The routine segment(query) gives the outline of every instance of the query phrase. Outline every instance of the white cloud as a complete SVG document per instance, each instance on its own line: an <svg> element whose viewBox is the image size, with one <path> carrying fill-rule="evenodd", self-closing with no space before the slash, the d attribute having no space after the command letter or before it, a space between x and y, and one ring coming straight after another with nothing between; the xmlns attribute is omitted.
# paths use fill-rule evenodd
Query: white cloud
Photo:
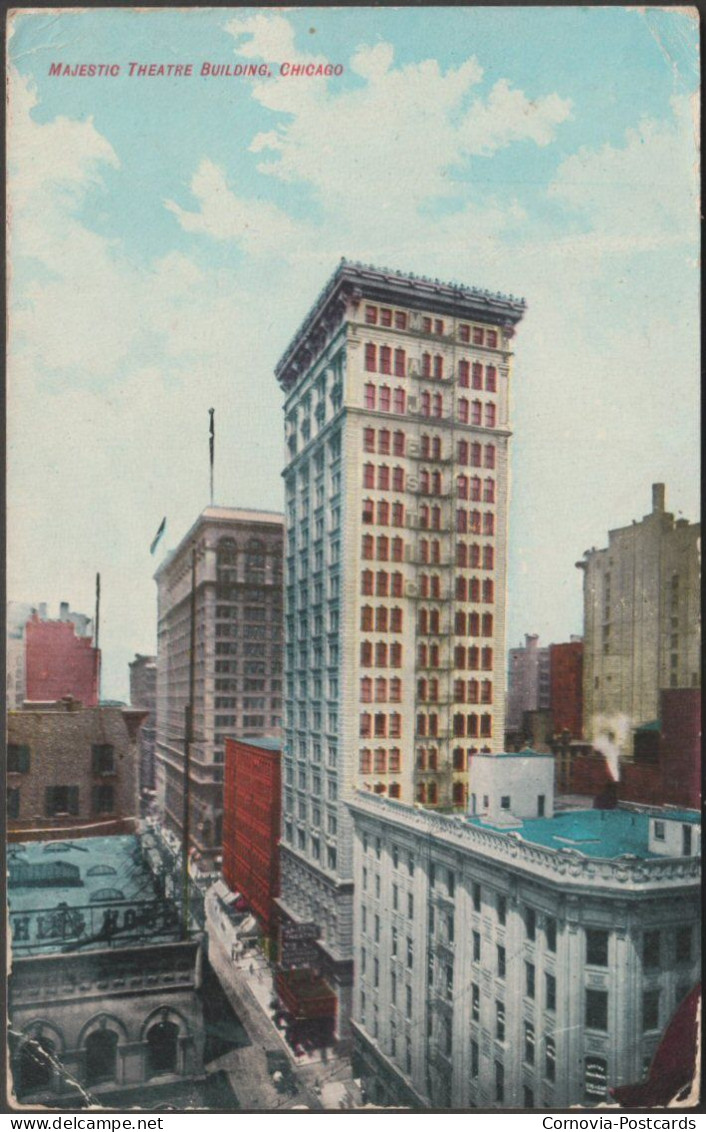
<svg viewBox="0 0 706 1132"><path fill-rule="evenodd" d="M596 150L584 147L561 163L548 194L567 206L590 224L592 232L616 243L619 250L632 241L636 249L695 240L699 221L697 167L693 164L695 155L693 110L689 98L673 98L672 103L673 119L658 120L644 119L634 128L627 131L624 146L618 147L608 144Z"/></svg>
<svg viewBox="0 0 706 1132"><path fill-rule="evenodd" d="M273 254L284 256L290 248L302 238L301 230L286 214L269 202L253 199L240 198L228 188L224 171L208 159L203 159L192 179L190 189L199 204L199 211L189 211L170 200L165 201L166 208L173 213L186 231L204 234L218 240L233 240L241 244L245 251L256 258Z"/></svg>

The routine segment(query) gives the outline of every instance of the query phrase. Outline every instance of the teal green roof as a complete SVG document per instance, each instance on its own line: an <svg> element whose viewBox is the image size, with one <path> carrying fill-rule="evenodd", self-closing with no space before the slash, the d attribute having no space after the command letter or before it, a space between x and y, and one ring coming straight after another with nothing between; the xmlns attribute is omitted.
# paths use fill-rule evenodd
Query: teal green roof
<svg viewBox="0 0 706 1132"><path fill-rule="evenodd" d="M617 809L611 810L590 809L583 811L566 811L547 818L520 820L514 830L523 840L556 850L571 849L589 857L612 859L627 855L648 858L658 856L648 849L650 817L696 824L699 819L698 813L687 811L665 811L660 814ZM486 819L470 818L470 823L483 828L494 828L507 835L507 830L501 826L493 827Z"/></svg>

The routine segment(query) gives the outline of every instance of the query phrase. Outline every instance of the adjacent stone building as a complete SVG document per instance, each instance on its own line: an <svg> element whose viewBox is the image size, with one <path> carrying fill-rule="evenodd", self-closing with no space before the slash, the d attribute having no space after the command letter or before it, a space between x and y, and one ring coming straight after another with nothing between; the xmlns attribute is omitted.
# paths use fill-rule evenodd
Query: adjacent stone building
<svg viewBox="0 0 706 1132"><path fill-rule="evenodd" d="M546 711L550 708L550 655L548 647L540 647L538 634L525 634L525 645L509 649L508 660L506 730L520 732L524 724L525 712Z"/></svg>
<svg viewBox="0 0 706 1132"><path fill-rule="evenodd" d="M631 754L633 728L659 718L659 691L664 688L700 688L701 679L700 608L700 526L665 511L665 485L654 484L652 513L629 526L609 531L608 548L588 550L578 565L584 574L584 735L597 746L626 756Z"/></svg>
<svg viewBox="0 0 706 1132"><path fill-rule="evenodd" d="M99 698L100 650L93 647L91 636L77 636L76 627L69 619L55 621L43 620L34 612L25 627L25 647L26 699L32 701L49 701L71 696L86 707L96 707Z"/></svg>
<svg viewBox="0 0 706 1132"><path fill-rule="evenodd" d="M8 712L7 783L8 836L11 841L59 837L74 838L93 835L126 833L134 831L138 812L137 788L138 734L144 711L113 707L84 707L78 701L67 698L54 703L27 704L23 710Z"/></svg>
<svg viewBox="0 0 706 1132"><path fill-rule="evenodd" d="M700 977L700 832L698 812L673 809L625 809L552 812L553 758L524 753L473 758L469 777L476 816L446 816L359 792L350 805L355 827L355 916L354 1068L373 1103L442 1109L541 1108L565 1110L574 1105L594 1106L609 1101L609 1088L644 1079L667 1022Z"/></svg>
<svg viewBox="0 0 706 1132"><path fill-rule="evenodd" d="M75 1110L88 1105L148 1109L162 1104L188 1108L202 1099L194 1090L203 1078L203 1014L198 992L201 981L201 935L180 930L178 908L167 892L158 854L136 836L110 836L71 841L27 842L10 846L8 866L9 923L12 941L12 966L8 988L10 1035L11 1084L16 1102Z"/></svg>
<svg viewBox="0 0 706 1132"><path fill-rule="evenodd" d="M249 739L281 736L283 604L282 576L283 518L279 513L214 506L204 510L179 545L157 569L158 605L157 709L155 761L155 784L158 806L168 827L179 834L182 828L185 709L189 700L191 626L192 550L196 553L195 624L194 740L191 752L190 824L192 845L205 860L220 856L222 841L224 744L227 734Z"/></svg>
<svg viewBox="0 0 706 1132"><path fill-rule="evenodd" d="M508 296L343 261L332 276L277 366L276 375L285 395L286 464L286 727L283 760L282 914L293 923L313 924L319 932L317 969L337 992L339 1037L347 1033L352 959L352 827L346 804L356 783L373 793L436 807L462 809L466 803L468 757L474 751L503 749L505 704L505 611L510 377L515 327L524 315L524 302Z"/></svg>

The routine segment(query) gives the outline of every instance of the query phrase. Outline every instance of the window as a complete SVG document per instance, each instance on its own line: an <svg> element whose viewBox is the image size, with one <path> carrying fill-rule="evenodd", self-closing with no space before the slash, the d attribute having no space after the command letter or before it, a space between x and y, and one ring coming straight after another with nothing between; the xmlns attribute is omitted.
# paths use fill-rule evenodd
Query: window
<svg viewBox="0 0 706 1132"><path fill-rule="evenodd" d="M467 388L470 382L470 366L468 360L462 359L459 363L459 382L460 386Z"/></svg>
<svg viewBox="0 0 706 1132"><path fill-rule="evenodd" d="M495 1097L496 1101L502 1103L505 1095L504 1088L504 1067L502 1062L495 1060Z"/></svg>
<svg viewBox="0 0 706 1132"><path fill-rule="evenodd" d="M363 467L363 486L366 488L371 489L375 487L375 466L371 463L366 463Z"/></svg>
<svg viewBox="0 0 706 1132"><path fill-rule="evenodd" d="M675 957L677 963L686 963L691 961L692 957L692 928L690 926L677 929L675 936Z"/></svg>
<svg viewBox="0 0 706 1132"><path fill-rule="evenodd" d="M507 913L507 898L503 895L497 895L496 905L498 922L501 925L505 925Z"/></svg>
<svg viewBox="0 0 706 1132"><path fill-rule="evenodd" d="M443 357L440 355L435 355L434 358L433 369L434 379L443 379Z"/></svg>
<svg viewBox="0 0 706 1132"><path fill-rule="evenodd" d="M375 452L375 429L371 428L365 428L363 431L363 448L365 452Z"/></svg>
<svg viewBox="0 0 706 1132"><path fill-rule="evenodd" d="M497 945L497 977L504 979L506 976L506 951L505 946Z"/></svg>
<svg viewBox="0 0 706 1132"><path fill-rule="evenodd" d="M407 316L405 312L399 311L395 311L394 316L394 323L396 329L405 330L407 325Z"/></svg>
<svg viewBox="0 0 706 1132"><path fill-rule="evenodd" d="M487 332L486 345L490 348L497 348L498 336L497 331L493 330L488 330Z"/></svg>
<svg viewBox="0 0 706 1132"><path fill-rule="evenodd" d="M8 743L7 750L7 772L28 773L30 769L30 749L28 745Z"/></svg>
<svg viewBox="0 0 706 1132"><path fill-rule="evenodd" d="M586 929L586 962L588 966L608 967L608 931L592 929Z"/></svg>
<svg viewBox="0 0 706 1132"><path fill-rule="evenodd" d="M413 942L411 938L407 937L406 957L407 967L411 969L413 966L413 960L414 956L413 947ZM411 995L411 988L409 992Z"/></svg>
<svg viewBox="0 0 706 1132"><path fill-rule="evenodd" d="M607 1031L608 1025L608 995L606 991L587 988L585 994L585 1024L587 1029L593 1029L601 1031Z"/></svg>
<svg viewBox="0 0 706 1132"><path fill-rule="evenodd" d="M45 816L50 817L59 816L64 814L79 815L79 786L53 786L45 788Z"/></svg>
<svg viewBox="0 0 706 1132"><path fill-rule="evenodd" d="M365 320L366 324L373 325L377 324L378 314L377 308L368 304L365 308Z"/></svg>
<svg viewBox="0 0 706 1132"><path fill-rule="evenodd" d="M406 370L406 357L404 349L397 348L394 353L394 375L400 377L404 377Z"/></svg>
<svg viewBox="0 0 706 1132"><path fill-rule="evenodd" d="M381 411L385 412L389 412L391 407L391 391L389 386L383 385L385 386L380 387L380 397L379 406Z"/></svg>
<svg viewBox="0 0 706 1132"><path fill-rule="evenodd" d="M176 1024L165 1020L155 1024L147 1032L147 1062L146 1069L148 1077L175 1072L177 1068L178 1040L178 1028Z"/></svg>
<svg viewBox="0 0 706 1132"><path fill-rule="evenodd" d="M554 1011L556 1010L556 979L553 974L547 973L545 976L545 1007L547 1010Z"/></svg>
<svg viewBox="0 0 706 1132"><path fill-rule="evenodd" d="M472 402L471 411L471 423L479 427L482 423L482 406L481 402L476 400Z"/></svg>
<svg viewBox="0 0 706 1132"><path fill-rule="evenodd" d="M393 455L402 456L405 454L405 433L400 431L395 431L393 435Z"/></svg>
<svg viewBox="0 0 706 1132"><path fill-rule="evenodd" d="M20 817L20 788L7 787L7 815L8 819L16 819Z"/></svg>
<svg viewBox="0 0 706 1132"><path fill-rule="evenodd" d="M392 365L392 355L391 348L387 346L381 346L380 350L379 369L382 374L390 374Z"/></svg>
<svg viewBox="0 0 706 1132"><path fill-rule="evenodd" d="M477 882L473 882L472 887L472 900L473 910L476 912L480 912L481 908L481 886Z"/></svg>
<svg viewBox="0 0 706 1132"><path fill-rule="evenodd" d="M95 813L102 814L108 814L113 813L115 808L114 799L114 789L112 785L101 785L93 788L93 808Z"/></svg>
<svg viewBox="0 0 706 1132"><path fill-rule="evenodd" d="M528 998L533 999L535 998L536 979L535 972L535 966L532 962L525 961L525 993Z"/></svg>
<svg viewBox="0 0 706 1132"><path fill-rule="evenodd" d="M376 388L374 384L370 383L366 383L364 387L364 407L369 410L374 410L376 406Z"/></svg>
<svg viewBox="0 0 706 1132"><path fill-rule="evenodd" d="M479 1021L480 1015L480 994L479 985L475 983L471 983L471 1017L472 1021Z"/></svg>
<svg viewBox="0 0 706 1132"><path fill-rule="evenodd" d="M536 937L536 914L534 910L528 907L525 911L525 927L526 937L528 941L534 942Z"/></svg>
<svg viewBox="0 0 706 1132"><path fill-rule="evenodd" d="M471 1039L470 1046L470 1073L473 1080L477 1079L479 1075L479 1045L477 1041Z"/></svg>
<svg viewBox="0 0 706 1132"><path fill-rule="evenodd" d="M660 932L654 930L643 933L643 967L647 969L659 968L660 964Z"/></svg>
<svg viewBox="0 0 706 1132"><path fill-rule="evenodd" d="M369 372L376 372L376 346L371 343L366 343L365 348L365 370Z"/></svg>
<svg viewBox="0 0 706 1132"><path fill-rule="evenodd" d="M496 427L496 406L492 403L490 403L485 406L485 427L492 428Z"/></svg>
<svg viewBox="0 0 706 1132"><path fill-rule="evenodd" d="M480 962L481 956L481 939L479 931L473 931L472 936L472 957L474 962Z"/></svg>
<svg viewBox="0 0 706 1132"><path fill-rule="evenodd" d="M493 366L488 366L486 369L486 390L490 392L496 392L497 386L497 369Z"/></svg>
<svg viewBox="0 0 706 1132"><path fill-rule="evenodd" d="M108 1029L100 1029L92 1032L87 1038L85 1044L85 1082L88 1087L103 1082L116 1079L117 1060L118 1034Z"/></svg>
<svg viewBox="0 0 706 1132"><path fill-rule="evenodd" d="M556 952L557 928L555 919L551 917L547 917L545 923L545 934L547 951L554 953Z"/></svg>
<svg viewBox="0 0 706 1132"><path fill-rule="evenodd" d="M660 993L659 989L651 989L643 992L642 999L642 1028L644 1032L659 1029L659 1015Z"/></svg>
<svg viewBox="0 0 706 1132"><path fill-rule="evenodd" d="M391 435L389 429L380 429L378 436L378 452L383 455L388 455L390 452L390 439Z"/></svg>
<svg viewBox="0 0 706 1132"><path fill-rule="evenodd" d="M506 811L510 811L511 807L511 796L501 796L500 802L500 806L501 810Z"/></svg>

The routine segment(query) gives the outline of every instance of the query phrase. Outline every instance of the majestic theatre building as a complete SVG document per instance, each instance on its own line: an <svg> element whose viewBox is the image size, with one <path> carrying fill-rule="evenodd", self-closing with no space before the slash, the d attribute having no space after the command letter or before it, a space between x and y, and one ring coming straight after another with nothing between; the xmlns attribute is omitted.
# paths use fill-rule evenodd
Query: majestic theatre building
<svg viewBox="0 0 706 1132"><path fill-rule="evenodd" d="M346 806L356 785L380 796L447 810L466 807L469 755L503 748L505 700L504 656L510 378L514 329L524 315L524 303L511 297L343 261L327 284L275 370L285 396L286 462L286 560L285 743L283 753L283 828L280 908L285 918L317 928L320 975L336 993L339 1037L347 1034L352 960L352 821Z"/></svg>

